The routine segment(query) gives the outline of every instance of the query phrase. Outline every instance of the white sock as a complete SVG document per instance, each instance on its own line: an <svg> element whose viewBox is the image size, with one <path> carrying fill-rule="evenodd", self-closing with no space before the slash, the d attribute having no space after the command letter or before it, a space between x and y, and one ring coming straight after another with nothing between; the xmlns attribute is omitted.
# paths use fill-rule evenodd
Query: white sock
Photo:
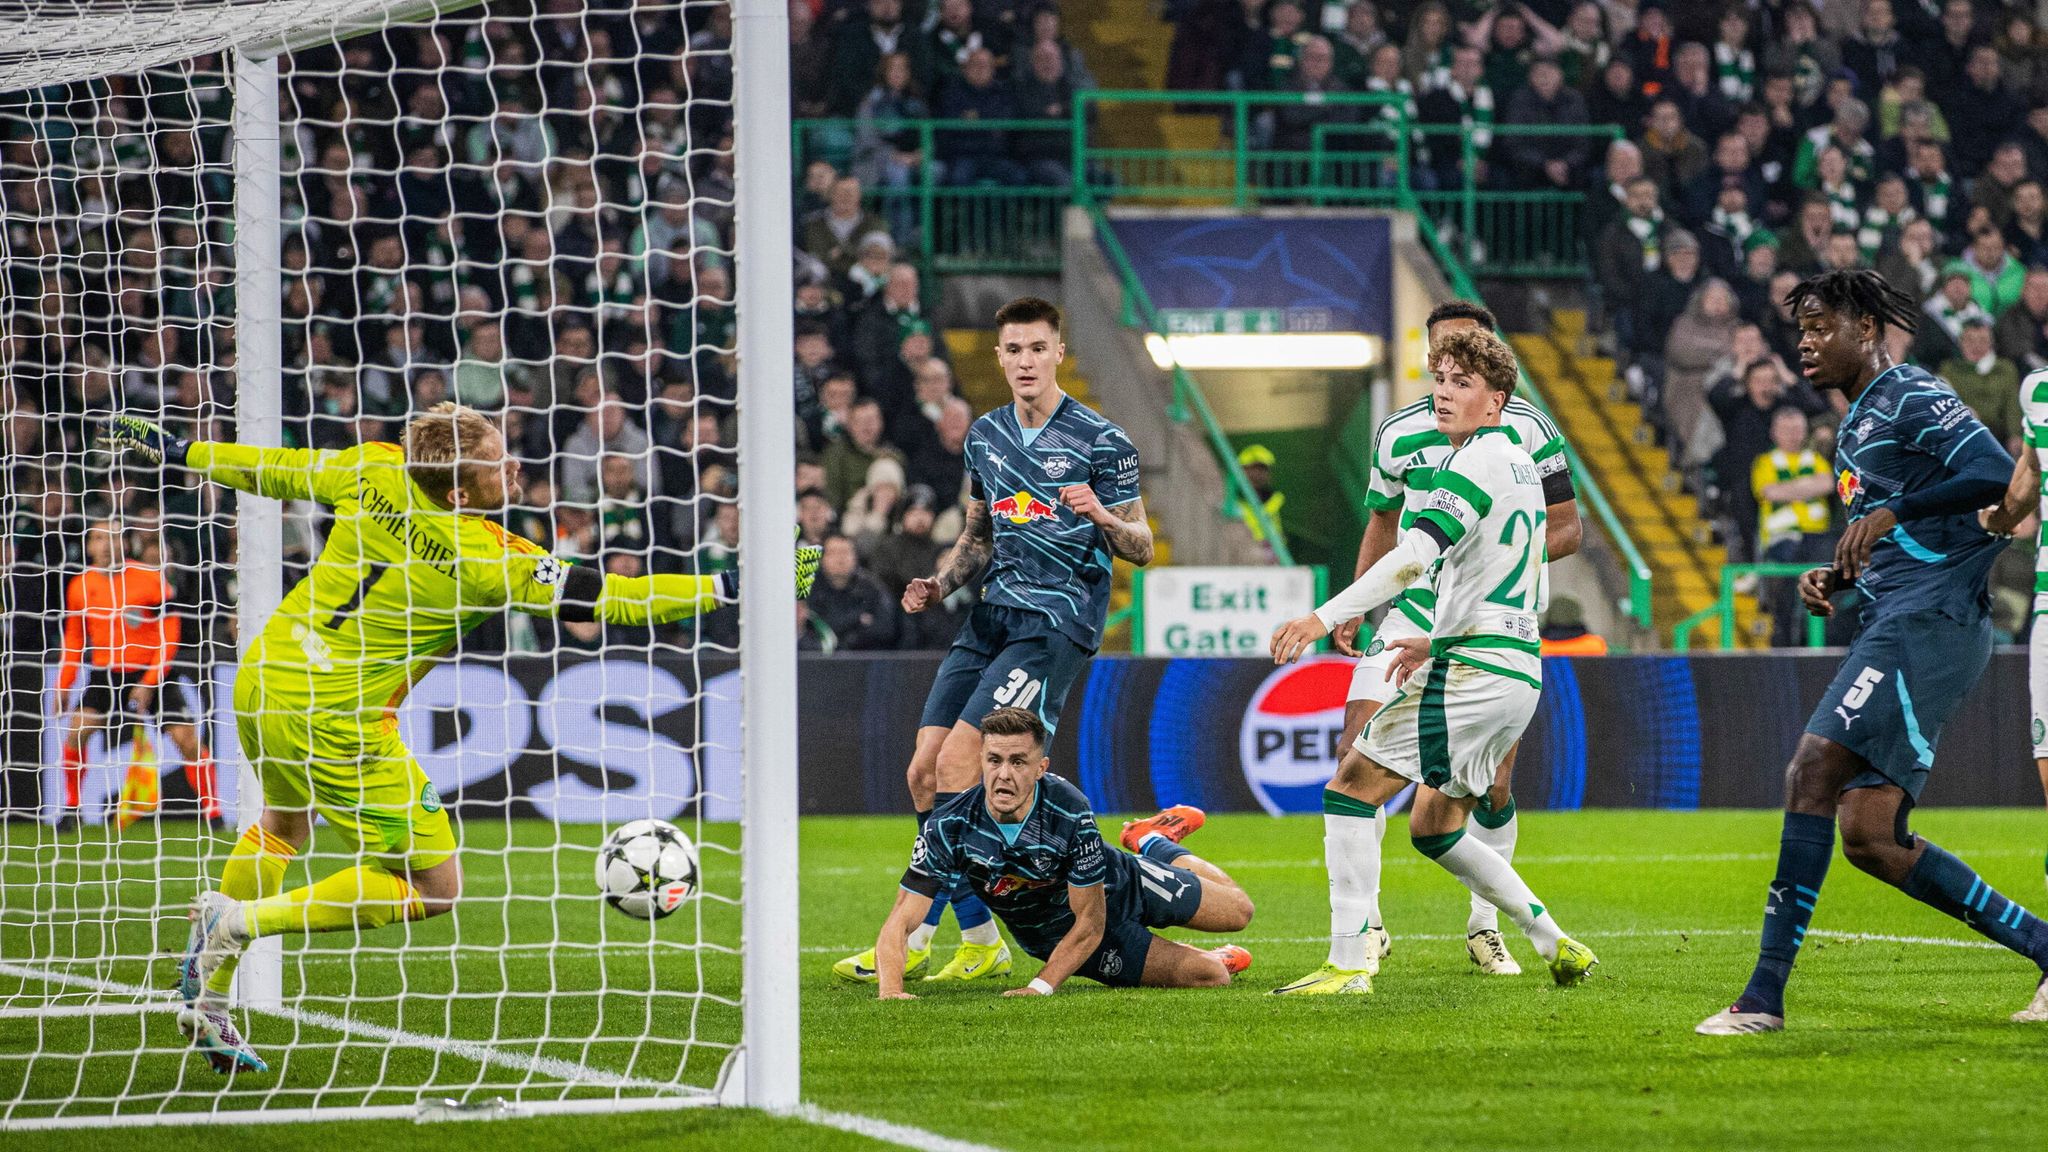
<svg viewBox="0 0 2048 1152"><path fill-rule="evenodd" d="M1508 822L1496 828L1489 828L1480 823L1476 810L1467 827L1468 835L1491 848L1504 862L1512 863L1518 832L1518 813L1510 812ZM1497 908L1476 893L1471 898L1467 927L1467 935L1486 930L1497 930Z"/></svg>
<svg viewBox="0 0 2048 1152"><path fill-rule="evenodd" d="M995 921L992 919L976 927L962 929L962 942L980 945L992 945L1000 942L1001 938Z"/></svg>
<svg viewBox="0 0 2048 1152"><path fill-rule="evenodd" d="M908 950L913 951L928 950L937 929L935 925L920 923L910 934L908 938Z"/></svg>
<svg viewBox="0 0 2048 1152"><path fill-rule="evenodd" d="M1331 942L1327 962L1343 970L1362 970L1369 965L1367 931L1379 922L1378 894L1381 869L1381 849L1373 818L1325 813L1325 851L1330 890Z"/></svg>
<svg viewBox="0 0 2048 1152"><path fill-rule="evenodd" d="M1555 920L1509 863L1491 848L1473 836L1463 835L1435 861L1474 892L1505 911L1525 933L1546 961L1555 960L1559 941L1564 934Z"/></svg>
<svg viewBox="0 0 2048 1152"><path fill-rule="evenodd" d="M1375 831L1375 843L1379 846L1383 856L1385 839L1387 834L1389 819L1385 806L1381 806L1377 811L1374 819ZM1379 906L1379 873L1375 871L1372 898L1373 928L1385 929Z"/></svg>

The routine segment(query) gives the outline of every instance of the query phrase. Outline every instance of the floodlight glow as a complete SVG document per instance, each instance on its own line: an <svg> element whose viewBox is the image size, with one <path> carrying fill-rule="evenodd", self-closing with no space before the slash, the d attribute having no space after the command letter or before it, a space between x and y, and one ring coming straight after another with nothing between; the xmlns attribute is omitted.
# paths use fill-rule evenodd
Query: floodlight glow
<svg viewBox="0 0 2048 1152"><path fill-rule="evenodd" d="M1370 366L1376 360L1377 342L1371 335L1350 333L1188 334L1165 336L1147 334L1144 345L1157 367L1168 370L1176 363L1187 369L1356 369Z"/></svg>

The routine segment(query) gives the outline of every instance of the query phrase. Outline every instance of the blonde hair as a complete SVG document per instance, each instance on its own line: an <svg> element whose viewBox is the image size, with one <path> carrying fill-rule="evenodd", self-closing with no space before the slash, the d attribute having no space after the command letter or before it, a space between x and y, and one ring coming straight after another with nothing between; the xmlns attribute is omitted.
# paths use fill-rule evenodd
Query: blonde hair
<svg viewBox="0 0 2048 1152"><path fill-rule="evenodd" d="M1445 334L1434 342L1430 350L1431 368L1447 357L1458 367L1479 377L1490 389L1512 395L1518 382L1518 367L1513 353L1506 343L1493 333L1474 328L1457 330Z"/></svg>
<svg viewBox="0 0 2048 1152"><path fill-rule="evenodd" d="M498 429L482 412L445 400L413 418L404 429L403 446L408 475L429 497L446 504L460 483L459 464L474 463L480 459L485 443Z"/></svg>

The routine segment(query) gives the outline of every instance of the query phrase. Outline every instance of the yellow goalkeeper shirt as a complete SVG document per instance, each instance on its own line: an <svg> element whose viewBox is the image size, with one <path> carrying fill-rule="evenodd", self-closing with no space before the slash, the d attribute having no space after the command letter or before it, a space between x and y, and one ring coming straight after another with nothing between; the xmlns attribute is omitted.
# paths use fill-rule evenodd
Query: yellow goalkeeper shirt
<svg viewBox="0 0 2048 1152"><path fill-rule="evenodd" d="M253 645L243 671L259 674L267 693L304 704L309 715L371 723L390 715L416 681L472 627L506 607L551 618L558 608L569 568L563 561L480 515L441 508L410 480L399 445L377 442L342 451L268 448L222 443L196 443L189 449L187 467L239 490L284 499L311 499L332 506L335 516L325 544L308 575L290 590ZM610 622L668 622L717 607L714 578L689 576L628 579L608 575L595 615Z"/></svg>

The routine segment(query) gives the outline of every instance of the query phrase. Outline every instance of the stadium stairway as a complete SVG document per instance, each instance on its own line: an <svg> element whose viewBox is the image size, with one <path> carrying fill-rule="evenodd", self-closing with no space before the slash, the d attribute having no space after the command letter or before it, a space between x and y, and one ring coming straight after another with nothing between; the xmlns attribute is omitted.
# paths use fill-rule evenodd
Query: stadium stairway
<svg viewBox="0 0 2048 1152"><path fill-rule="evenodd" d="M1660 643L1668 643L1672 628L1683 618L1714 603L1719 591L1720 569L1728 560L1726 548L1717 542L1695 496L1686 493L1665 449L1656 445L1641 405L1629 400L1613 359L1590 354L1585 311L1560 309L1552 314L1552 329L1546 333L1517 333L1511 338L1518 355L1554 409L1562 430L1600 483L1653 572L1653 618ZM1736 642L1742 648L1768 645L1770 622L1753 595L1736 596ZM1697 646L1717 643L1713 628L1703 628L1693 638Z"/></svg>
<svg viewBox="0 0 2048 1152"><path fill-rule="evenodd" d="M961 392L979 416L1009 401L1009 389L991 352L996 344L996 331L983 329L947 329L944 336ZM1059 372L1062 387L1072 398L1100 411L1100 407L1076 358L1070 351ZM1113 583L1110 610L1113 616L1132 602L1131 574L1133 567L1120 561L1113 566ZM1155 538L1154 566L1172 563L1172 548L1156 518L1148 518ZM1104 639L1103 651L1130 651L1130 629L1123 626Z"/></svg>
<svg viewBox="0 0 2048 1152"><path fill-rule="evenodd" d="M1115 77L1117 82L1109 87L1165 88L1166 64L1174 29L1159 16L1156 0L1099 0L1086 6L1069 5L1063 11L1068 36L1098 78ZM1090 136L1097 146L1114 149L1170 149L1182 155L1218 152L1226 147L1222 119L1218 114L1177 111L1173 105L1153 103L1109 103L1095 105L1099 112ZM1195 166L1213 161L1178 159L1169 160L1168 184L1214 183L1216 173L1195 171Z"/></svg>

